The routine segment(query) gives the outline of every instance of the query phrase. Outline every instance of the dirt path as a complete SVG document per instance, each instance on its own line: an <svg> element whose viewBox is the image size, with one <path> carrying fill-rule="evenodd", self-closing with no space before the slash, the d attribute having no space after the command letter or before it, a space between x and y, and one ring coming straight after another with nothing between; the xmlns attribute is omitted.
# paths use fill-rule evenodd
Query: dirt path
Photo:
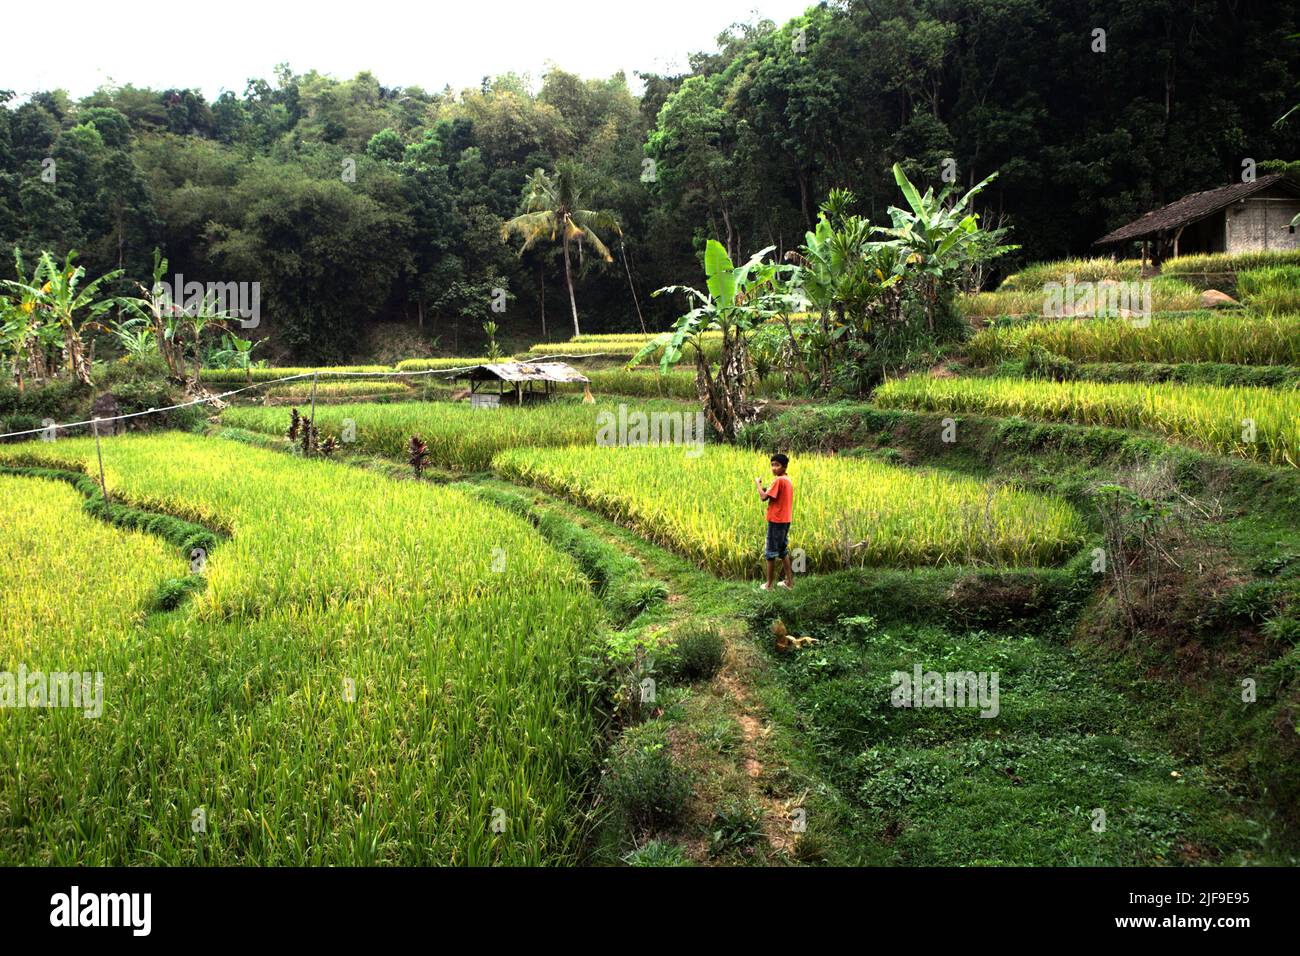
<svg viewBox="0 0 1300 956"><path fill-rule="evenodd" d="M792 861L797 837L791 820L802 798L780 771L788 761L760 692L771 680L766 652L755 644L739 614L756 584L722 580L644 539L632 531L571 502L531 488L509 485L515 491L526 491L537 510L556 514L595 534L639 563L647 577L663 582L669 590L665 604L634 624L647 639L693 625L714 627L722 634L726 647L723 666L711 681L692 685L682 701L674 705L670 736L675 756L692 771L696 784L687 816L694 831L678 834L691 857L703 864L754 862L769 864ZM743 854L724 854L721 860L712 852L707 835L719 810L737 806L756 809L766 846L750 847Z"/></svg>

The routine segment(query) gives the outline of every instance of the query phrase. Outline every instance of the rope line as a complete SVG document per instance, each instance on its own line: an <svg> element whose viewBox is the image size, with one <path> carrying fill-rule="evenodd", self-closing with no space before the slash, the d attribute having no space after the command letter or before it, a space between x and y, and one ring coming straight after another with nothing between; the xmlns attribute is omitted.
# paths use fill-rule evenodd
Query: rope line
<svg viewBox="0 0 1300 956"><path fill-rule="evenodd" d="M319 372L306 372L295 375L250 384L239 388L178 404L118 415L75 422L44 425L38 428L0 434L0 440L44 433L50 430L70 429L93 426L97 423L109 423L216 402L255 389L301 380L321 377ZM452 375L480 367L481 364L441 369L434 369L411 371L378 371L368 372L346 371L331 371L324 373L324 377L410 377L439 375L443 376ZM586 353L578 354L545 356L525 364L536 364L541 361L553 358L583 358L604 357L609 353Z"/></svg>

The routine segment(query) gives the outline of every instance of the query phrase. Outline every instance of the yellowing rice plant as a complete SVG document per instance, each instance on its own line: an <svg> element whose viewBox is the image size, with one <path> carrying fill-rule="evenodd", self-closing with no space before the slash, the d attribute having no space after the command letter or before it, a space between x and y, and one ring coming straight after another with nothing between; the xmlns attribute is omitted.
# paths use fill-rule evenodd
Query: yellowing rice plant
<svg viewBox="0 0 1300 956"><path fill-rule="evenodd" d="M318 382L314 389L317 399L337 399L349 397L397 396L409 396L414 394L412 387L403 380L363 379ZM261 393L270 398L295 399L309 402L314 391L311 380L306 380L268 387Z"/></svg>
<svg viewBox="0 0 1300 956"><path fill-rule="evenodd" d="M233 535L206 559L206 590L169 614L140 615L138 596L175 562L132 537L84 526L62 486L7 480L3 488L6 576L18 561L17 598L6 588L2 635L31 634L46 621L103 619L101 652L87 663L77 626L54 632L40 662L53 660L104 672L104 713L98 721L26 710L0 714L0 862L8 864L533 864L571 861L581 834L580 792L592 767L594 727L579 687L580 657L591 647L599 612L576 566L545 543L526 522L459 491L190 435L122 436L104 442L106 480L116 499L225 527ZM0 448L4 461L93 469L93 441L62 439ZM206 833L191 830L196 809L204 813ZM506 830L493 832L494 812Z"/></svg>
<svg viewBox="0 0 1300 956"><path fill-rule="evenodd" d="M200 374L201 382L212 385L236 387L250 382L257 383L295 376L307 376L302 380L310 383L310 376L314 373L320 381L329 380L332 376L336 379L347 377L349 381L354 373L377 373L394 371L390 366L364 365L359 366L303 367L259 367L248 369L203 369Z"/></svg>
<svg viewBox="0 0 1300 956"><path fill-rule="evenodd" d="M133 626L163 578L188 574L188 561L160 539L142 532L117 530L83 513L81 495L68 484L0 474L0 563L5 582L0 591L0 670L15 674L20 664L47 672L97 670L105 655Z"/></svg>
<svg viewBox="0 0 1300 956"><path fill-rule="evenodd" d="M355 440L344 447L392 458L405 459L407 443L412 435L418 435L428 444L430 465L461 470L486 470L494 454L504 449L524 445L546 446L596 443L599 411L611 409L610 402L592 405L566 400L516 407L505 398L497 409L473 409L467 403L435 402L377 404L340 404L316 409L316 424L322 439L329 435L342 439L347 422L352 423ZM232 407L222 413L224 425L283 436L289 424L288 408ZM642 400L635 407L647 411L694 411L686 406L668 401Z"/></svg>
<svg viewBox="0 0 1300 956"><path fill-rule="evenodd" d="M531 346L527 353L531 356L552 355L570 355L580 357L607 357L613 359L630 359L648 342L653 339L654 335L638 335L627 337L617 335L610 337L583 336L578 340L561 343L541 343ZM705 333L703 341L705 356L716 359L721 350L721 333ZM684 350L689 360L693 355L693 346L689 346ZM657 353L651 356L651 361L656 361L661 357Z"/></svg>
<svg viewBox="0 0 1300 956"><path fill-rule="evenodd" d="M1057 382L1004 378L963 378L939 379L918 375L886 383L877 390L872 401L884 407L905 407L929 411L970 412L1146 430L1219 452L1295 466L1300 459L1300 392L1254 387L1227 387L1129 383Z"/></svg>
<svg viewBox="0 0 1300 956"><path fill-rule="evenodd" d="M439 357L431 358L406 359L397 363L395 367L397 371L409 372L456 369L496 362L509 361L508 357L495 359L487 357Z"/></svg>
<svg viewBox="0 0 1300 956"><path fill-rule="evenodd" d="M870 460L796 455L789 470L796 489L790 547L804 549L808 570L826 570L853 565L919 565L953 563L1044 564L1065 557L1081 540L1083 531L1079 516L1063 502L1015 489L937 472L907 470ZM519 448L496 455L492 466L506 477L551 489L625 523L652 540L690 556L712 571L733 576L752 576L760 566L765 528L764 511L752 483L755 476L770 481L768 456L727 446L710 446L694 457L681 447Z"/></svg>
<svg viewBox="0 0 1300 956"><path fill-rule="evenodd" d="M1275 265L1243 271L1237 274L1237 294L1240 299L1255 310L1271 314L1300 312L1300 265Z"/></svg>
<svg viewBox="0 0 1300 956"><path fill-rule="evenodd" d="M1133 281L1141 279L1141 261L1133 259L1116 261L1108 257L1096 257L1084 259L1072 259L1035 263L1025 266L1018 272L1006 276L998 287L998 291L1012 291L1041 290L1046 283L1053 282L1065 283L1070 275L1077 282L1095 282L1103 280L1122 281Z"/></svg>
<svg viewBox="0 0 1300 956"><path fill-rule="evenodd" d="M1259 250L1228 253L1224 252L1182 256L1166 260L1161 267L1163 274L1169 275L1216 276L1248 269L1281 265L1300 265L1300 249L1284 250Z"/></svg>
<svg viewBox="0 0 1300 956"><path fill-rule="evenodd" d="M589 378L591 391L598 397L603 395L659 397L694 400L698 395L694 366L689 364L666 372L661 372L658 366L585 370L583 374ZM771 395L780 393L782 383L779 376L769 375L758 382L751 390L758 395ZM580 383L560 386L561 391L581 393L585 387Z"/></svg>
<svg viewBox="0 0 1300 956"><path fill-rule="evenodd" d="M1044 285L1030 286L1027 278L1008 277L1008 282L1016 279L1013 285L1004 285L996 291L964 294L959 297L958 307L962 315L985 318L991 318L1004 315L1017 316L1043 315L1045 306L1049 303L1048 293ZM1150 299L1152 312L1183 312L1197 309L1201 306L1200 291L1184 281L1174 277L1158 276L1150 280ZM1055 277L1055 272L1044 269L1040 273L1043 283L1065 281ZM1138 301L1145 302L1145 290L1139 289ZM1111 302L1107 297L1102 297L1098 289L1098 301ZM1087 281L1076 276L1074 281L1081 283ZM1126 278L1125 282L1139 281Z"/></svg>
<svg viewBox="0 0 1300 956"><path fill-rule="evenodd" d="M1127 319L1050 320L987 328L978 333L970 342L969 353L976 361L987 364L1023 356L1034 344L1079 362L1211 362L1253 365L1284 365L1300 363L1300 314L1265 316L1240 312L1206 313L1183 317L1156 317L1144 328Z"/></svg>

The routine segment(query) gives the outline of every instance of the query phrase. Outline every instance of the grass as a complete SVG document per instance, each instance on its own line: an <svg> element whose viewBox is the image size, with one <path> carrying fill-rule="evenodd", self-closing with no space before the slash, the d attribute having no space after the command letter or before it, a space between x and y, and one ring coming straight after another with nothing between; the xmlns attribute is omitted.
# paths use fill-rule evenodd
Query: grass
<svg viewBox="0 0 1300 956"><path fill-rule="evenodd" d="M601 532L664 576L678 599L655 612L679 614L673 630L683 636L742 615L757 624L752 638L732 637L722 678L684 686L660 672L660 711L643 730L631 727L612 755L610 773L657 771L619 803L617 816L672 806L674 769L627 765L667 744L690 776L693 793L684 815L666 831L662 822L625 834L607 856L632 865L675 865L691 859L724 865L817 862L835 865L1072 864L1121 865L1267 861L1257 829L1226 790L1237 788L1233 777L1200 756L1177 752L1157 726L1168 694L1123 661L1092 659L1062 646L1093 586L1085 565L1080 576L1063 569L1009 572L855 570L799 579L794 592L758 596L712 577L627 530L536 493L529 500ZM1001 709L996 720L948 710L901 711L888 706L889 670L920 661L927 666L995 668L1001 673ZM776 615L822 642L791 656L771 652L767 624ZM808 830L781 848L767 846L757 825L762 816L772 835L789 834L789 808L806 808ZM964 624L993 591L1023 604L992 607L977 615L989 624ZM1093 832L1091 810L1107 810L1107 832ZM610 799L630 793L612 780ZM1064 581L1082 576L1082 589Z"/></svg>
<svg viewBox="0 0 1300 956"><path fill-rule="evenodd" d="M657 397L696 400L698 395L694 368L675 369L665 373L656 366L630 369L624 368L598 369L583 371L590 380L592 393L640 397ZM759 382L753 393L762 396L779 394L783 387L779 376L771 375ZM580 383L559 386L563 392L580 392L584 389Z"/></svg>
<svg viewBox="0 0 1300 956"><path fill-rule="evenodd" d="M599 628L599 610L578 569L522 520L460 492L193 435L119 437L105 443L106 478L115 497L226 529L232 534L206 560L206 589L170 613L142 615L138 598L176 565L106 527L96 548L67 547L91 534L63 485L7 484L3 507L24 530L17 538L6 532L6 576L15 562L28 562L16 600L6 584L4 633L32 633L33 613L69 622L50 634L39 662L87 666L105 673L105 711L97 722L26 710L0 713L0 859L9 864L253 864L258 865L563 863L575 860L585 826L581 803L596 762L594 721L578 684ZM6 461L85 469L94 459L93 442L71 439L3 448ZM91 660L84 652L90 620L116 614ZM66 514L50 514L49 494L65 496ZM206 833L190 828L197 809L204 810ZM496 808L504 810L504 833L490 828ZM78 570L94 572L81 587Z"/></svg>
<svg viewBox="0 0 1300 956"><path fill-rule="evenodd" d="M977 363L992 364L1010 358L1021 358L1034 345L1078 362L1207 362L1252 365L1300 365L1300 314L1264 317L1245 313L1202 313L1184 317L1157 317L1144 327L1125 319L1050 320L991 327L982 330L969 342L968 353Z"/></svg>
<svg viewBox="0 0 1300 956"><path fill-rule="evenodd" d="M968 589L938 582L938 595L919 588L927 573L844 572L816 587L802 586L789 595L770 595L786 621L810 632L818 621L833 624L839 617L871 613L890 625L942 625L955 641L978 628L1025 634L1080 651L1072 666L1096 672L1123 661L1152 682L1131 688L1132 714L1149 739L1164 740L1184 761L1217 768L1215 774L1235 793L1248 793L1266 833L1295 861L1300 764L1293 716L1299 703L1295 641L1282 633L1300 594L1300 532L1293 517L1300 506L1300 471L1211 453L1119 429L962 415L956 445L937 441L944 414L844 404L790 410L756 436L765 445L836 449L840 455L881 455L982 477L994 474L1070 501L1086 514L1093 510L1097 486L1128 480L1135 468L1165 470L1178 484L1169 500L1183 533L1168 586L1160 592L1150 628L1127 639L1114 620L1111 590L1083 567L1066 613L1051 609L1062 602L1027 583L982 581ZM1258 674L1263 691L1258 706L1242 705L1230 690L1235 674ZM954 608L938 616L931 610L962 594L988 607ZM1039 610L1030 621L1013 612L1008 596ZM1121 688L1130 681L1121 671L1112 682ZM1054 570L1034 572L1037 578L1057 575ZM872 585L855 584L859 574Z"/></svg>
<svg viewBox="0 0 1300 956"><path fill-rule="evenodd" d="M1237 275L1237 291L1244 302L1251 307L1265 313L1300 312L1300 264L1288 265L1276 265L1256 268L1241 272Z"/></svg>
<svg viewBox="0 0 1300 956"><path fill-rule="evenodd" d="M1132 383L1058 382L991 377L939 379L916 375L886 383L877 390L872 401L883 407L911 408L925 411L966 412L1147 430L1218 452L1295 467L1300 459L1300 395L1293 391L1245 387L1155 385ZM1248 422L1253 422L1255 432L1251 436Z"/></svg>
<svg viewBox="0 0 1300 956"><path fill-rule="evenodd" d="M914 565L973 562L1038 564L1061 559L1080 543L1083 529L1076 513L1062 503L1009 488L932 472L913 472L875 462L805 456L791 464L797 494L791 546L805 551L808 570L876 564ZM730 447L709 447L693 458L680 448L664 447L517 449L497 455L492 466L507 477L549 488L628 524L653 541L687 554L709 570L735 577L750 576L760 567L764 514L752 485L753 477L769 474L767 456Z"/></svg>
<svg viewBox="0 0 1300 956"><path fill-rule="evenodd" d="M1105 382L1172 382L1182 384L1224 386L1249 386L1300 390L1300 366L1280 365L1259 366L1206 362L1169 364L1165 363L1075 363L1062 360L1065 364L1061 369L1069 379ZM999 363L993 371L999 376L1026 377L1026 362L1012 360Z"/></svg>
<svg viewBox="0 0 1300 956"><path fill-rule="evenodd" d="M505 403L498 409L473 409L465 403L427 402L384 404L340 404L316 409L316 424L323 440L328 434L341 439L349 421L355 429L355 441L344 443L357 451L405 460L410 437L417 434L429 445L430 465L466 471L485 470L498 451L519 446L594 445L597 435L597 416L608 404L588 405L577 402L554 401L514 408ZM222 417L223 425L282 436L288 428L289 412L282 408L240 407L227 409ZM684 407L674 403L650 401L637 405L640 410L681 411Z"/></svg>
<svg viewBox="0 0 1300 956"><path fill-rule="evenodd" d="M1206 768L1166 750L1144 720L1145 703L1140 694L1127 695L1142 679L1120 665L1100 666L1044 638L1018 632L968 631L898 619L881 622L864 607L854 615L802 621L802 632L818 637L819 643L793 655L777 655L776 667L825 775L852 809L865 862L880 865L973 866L1150 865L1249 860L1261 836L1223 791L1228 782ZM998 673L998 715L983 719L977 709L892 707L892 672L911 673L918 663L924 671ZM1105 831L1093 829L1097 808L1105 812Z"/></svg>

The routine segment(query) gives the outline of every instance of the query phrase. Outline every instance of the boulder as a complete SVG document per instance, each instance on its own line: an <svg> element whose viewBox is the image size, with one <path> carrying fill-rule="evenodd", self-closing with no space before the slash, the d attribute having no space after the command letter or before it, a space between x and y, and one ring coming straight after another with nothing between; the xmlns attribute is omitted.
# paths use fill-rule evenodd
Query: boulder
<svg viewBox="0 0 1300 956"><path fill-rule="evenodd" d="M97 397L92 406L89 418L112 419L121 414L120 406L113 394L109 392L105 392ZM126 433L126 424L124 420L119 419L112 421L103 421L97 426L100 436L108 436Z"/></svg>
<svg viewBox="0 0 1300 956"><path fill-rule="evenodd" d="M1216 289L1207 289L1202 292L1200 298L1200 303L1203 308L1213 308L1234 307L1241 304L1230 296Z"/></svg>

